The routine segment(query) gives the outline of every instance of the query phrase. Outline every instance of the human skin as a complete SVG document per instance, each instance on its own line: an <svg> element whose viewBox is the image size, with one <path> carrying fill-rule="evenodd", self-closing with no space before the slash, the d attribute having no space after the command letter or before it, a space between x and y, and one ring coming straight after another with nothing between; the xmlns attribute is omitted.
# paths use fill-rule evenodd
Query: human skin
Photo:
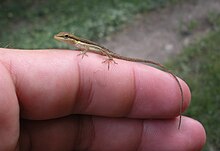
<svg viewBox="0 0 220 151"><path fill-rule="evenodd" d="M92 151L190 151L200 151L205 142L206 137L204 127L196 120L183 116L182 123L178 131L179 113L179 106L181 98L177 83L171 75L155 68L146 65L115 59L118 64L111 64L110 69L107 69L107 65L102 63L104 57L99 55L90 53L82 59L77 51L63 50L23 50L7 49L1 48L0 54L0 150L9 151L21 150L22 151L61 151L83 150ZM184 110L188 107L191 97L190 91L187 85L184 81L180 80L184 94Z"/></svg>

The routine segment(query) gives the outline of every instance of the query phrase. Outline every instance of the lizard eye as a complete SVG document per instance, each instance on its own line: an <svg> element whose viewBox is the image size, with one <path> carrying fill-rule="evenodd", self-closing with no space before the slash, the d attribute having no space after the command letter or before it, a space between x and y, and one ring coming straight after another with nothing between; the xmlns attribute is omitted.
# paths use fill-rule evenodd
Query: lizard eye
<svg viewBox="0 0 220 151"><path fill-rule="evenodd" d="M66 39L69 37L68 34L65 34L64 37Z"/></svg>

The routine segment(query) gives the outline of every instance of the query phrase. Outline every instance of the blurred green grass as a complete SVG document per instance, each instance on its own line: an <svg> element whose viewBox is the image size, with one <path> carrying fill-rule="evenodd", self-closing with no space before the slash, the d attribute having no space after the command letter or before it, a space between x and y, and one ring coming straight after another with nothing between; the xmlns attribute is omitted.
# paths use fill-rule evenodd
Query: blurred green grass
<svg viewBox="0 0 220 151"><path fill-rule="evenodd" d="M207 142L203 150L204 151L215 151L220 150L220 29L220 15L216 15L213 23L215 30L208 34L205 38L194 44L186 48L180 56L176 60L172 60L169 64L170 68L175 68L176 72L187 82L190 87L192 95L192 101L188 109L185 114L186 115L195 119L201 122L204 126L206 130L207 134Z"/></svg>
<svg viewBox="0 0 220 151"><path fill-rule="evenodd" d="M53 35L61 31L66 31L74 33L83 37L87 37L87 39L95 40L100 39L117 30L122 27L123 23L132 22L132 18L135 14L159 8L166 4L176 2L176 0L147 0L143 1L139 0L105 0L107 1L99 0L88 1L78 0L64 0L60 1L46 0L38 0L34 1L30 0L1 0L0 5L0 17L1 21L0 24L1 28L0 33L0 46L9 45L9 47L18 48L34 49L41 48L53 48L57 47L68 48L66 45L55 43L53 39Z"/></svg>

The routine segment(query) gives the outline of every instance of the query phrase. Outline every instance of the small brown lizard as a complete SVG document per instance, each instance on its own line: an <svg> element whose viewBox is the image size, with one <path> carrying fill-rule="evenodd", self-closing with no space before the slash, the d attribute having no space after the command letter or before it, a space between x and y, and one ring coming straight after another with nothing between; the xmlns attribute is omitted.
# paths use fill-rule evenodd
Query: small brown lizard
<svg viewBox="0 0 220 151"><path fill-rule="evenodd" d="M60 32L53 37L58 40L69 44L74 46L80 50L82 52L78 55L82 55L82 58L87 52L91 52L105 56L107 56L107 58L104 62L103 60L104 63L108 63L108 70L110 66L111 61L112 63L113 61L116 65L117 63L112 59L115 58L120 59L128 61L144 63L151 64L158 66L163 70L168 73L171 74L176 81L179 87L181 94L180 113L180 117L178 127L179 130L180 128L182 117L182 111L184 99L182 87L179 81L175 75L161 64L151 61L142 59L125 57L113 52L106 48L94 42L90 41L89 40L77 37L74 35L67 32Z"/></svg>

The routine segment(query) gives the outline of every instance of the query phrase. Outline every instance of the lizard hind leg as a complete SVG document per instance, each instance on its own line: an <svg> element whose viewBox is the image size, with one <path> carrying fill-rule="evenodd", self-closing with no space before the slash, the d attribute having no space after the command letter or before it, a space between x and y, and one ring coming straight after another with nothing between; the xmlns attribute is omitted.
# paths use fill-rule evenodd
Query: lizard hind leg
<svg viewBox="0 0 220 151"><path fill-rule="evenodd" d="M110 65L113 61L114 64L117 64L117 62L115 62L115 61L112 57L108 57L107 59L102 62L103 63L107 63L108 65L108 71L110 67Z"/></svg>

